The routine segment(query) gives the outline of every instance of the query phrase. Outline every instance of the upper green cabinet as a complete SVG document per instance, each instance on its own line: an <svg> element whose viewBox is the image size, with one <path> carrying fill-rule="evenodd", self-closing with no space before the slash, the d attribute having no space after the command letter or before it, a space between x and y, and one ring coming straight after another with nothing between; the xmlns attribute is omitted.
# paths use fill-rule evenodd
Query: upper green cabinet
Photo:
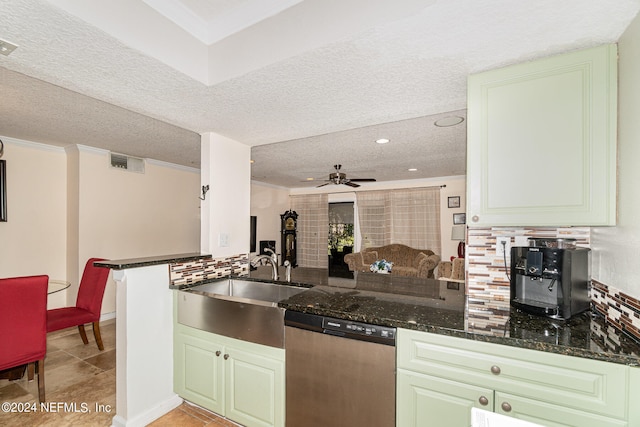
<svg viewBox="0 0 640 427"><path fill-rule="evenodd" d="M607 45L596 48L579 51L471 75L468 83L467 223L471 226L501 225L508 226L582 226L616 225L616 137L617 115L617 45Z"/></svg>

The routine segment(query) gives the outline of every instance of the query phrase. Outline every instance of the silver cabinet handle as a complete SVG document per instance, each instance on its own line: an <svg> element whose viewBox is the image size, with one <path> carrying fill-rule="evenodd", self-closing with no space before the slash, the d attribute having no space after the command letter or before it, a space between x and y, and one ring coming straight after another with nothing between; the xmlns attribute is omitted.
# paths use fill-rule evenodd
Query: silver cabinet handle
<svg viewBox="0 0 640 427"><path fill-rule="evenodd" d="M230 356L229 355L229 354L224 354L224 356L223 356L226 361Z"/></svg>
<svg viewBox="0 0 640 427"><path fill-rule="evenodd" d="M221 350L220 352L219 350L215 352L215 354L218 358L221 354Z"/></svg>
<svg viewBox="0 0 640 427"><path fill-rule="evenodd" d="M499 366L493 365L490 370L495 375L499 375L501 372L501 370Z"/></svg>
<svg viewBox="0 0 640 427"><path fill-rule="evenodd" d="M478 398L479 403L483 406L487 406L489 402L488 398L484 396L480 396L479 400Z"/></svg>
<svg viewBox="0 0 640 427"><path fill-rule="evenodd" d="M503 402L501 405L502 410L505 412L510 412L512 409L511 405L507 402Z"/></svg>

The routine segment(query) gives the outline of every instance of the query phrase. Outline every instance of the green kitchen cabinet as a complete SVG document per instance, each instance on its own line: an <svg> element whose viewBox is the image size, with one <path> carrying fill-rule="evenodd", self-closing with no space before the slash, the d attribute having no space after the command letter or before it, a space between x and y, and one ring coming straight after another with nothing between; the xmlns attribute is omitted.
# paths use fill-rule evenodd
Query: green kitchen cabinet
<svg viewBox="0 0 640 427"><path fill-rule="evenodd" d="M600 47L572 52L471 75L468 80L467 155L467 224L474 226L593 226L616 225L617 45L605 45Z"/></svg>
<svg viewBox="0 0 640 427"><path fill-rule="evenodd" d="M550 427L632 427L637 420L637 411L630 403L638 388L631 384L632 375L637 375L637 369L624 365L513 347L398 328L397 339L397 427L408 427L412 426L467 427L471 424L471 407L476 407Z"/></svg>
<svg viewBox="0 0 640 427"><path fill-rule="evenodd" d="M285 402L285 392L284 349L275 348L238 340L192 328L176 323L174 327L174 387L177 394L185 399L248 427L284 426Z"/></svg>
<svg viewBox="0 0 640 427"><path fill-rule="evenodd" d="M493 408L493 390L466 384L402 369L397 370L397 392L396 425L406 427L413 426L454 427L463 426L467 427L471 425L471 407L477 407L485 409L489 407Z"/></svg>

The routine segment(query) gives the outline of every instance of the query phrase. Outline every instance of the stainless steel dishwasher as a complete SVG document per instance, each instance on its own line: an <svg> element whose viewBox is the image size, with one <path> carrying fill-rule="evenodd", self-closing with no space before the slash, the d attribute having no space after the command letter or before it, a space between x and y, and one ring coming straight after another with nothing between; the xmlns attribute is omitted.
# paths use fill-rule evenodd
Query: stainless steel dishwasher
<svg viewBox="0 0 640 427"><path fill-rule="evenodd" d="M395 347L396 329L291 311L287 310L285 314L286 396L286 427L388 427L395 427Z"/></svg>

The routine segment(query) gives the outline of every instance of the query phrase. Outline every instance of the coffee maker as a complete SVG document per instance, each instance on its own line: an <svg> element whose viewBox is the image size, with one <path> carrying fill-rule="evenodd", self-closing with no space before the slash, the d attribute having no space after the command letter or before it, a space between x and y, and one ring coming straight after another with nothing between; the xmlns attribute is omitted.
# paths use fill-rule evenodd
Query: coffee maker
<svg viewBox="0 0 640 427"><path fill-rule="evenodd" d="M589 309L590 249L575 247L575 242L570 239L529 239L529 247L512 247L511 252L510 300L512 306L533 314L564 320Z"/></svg>

